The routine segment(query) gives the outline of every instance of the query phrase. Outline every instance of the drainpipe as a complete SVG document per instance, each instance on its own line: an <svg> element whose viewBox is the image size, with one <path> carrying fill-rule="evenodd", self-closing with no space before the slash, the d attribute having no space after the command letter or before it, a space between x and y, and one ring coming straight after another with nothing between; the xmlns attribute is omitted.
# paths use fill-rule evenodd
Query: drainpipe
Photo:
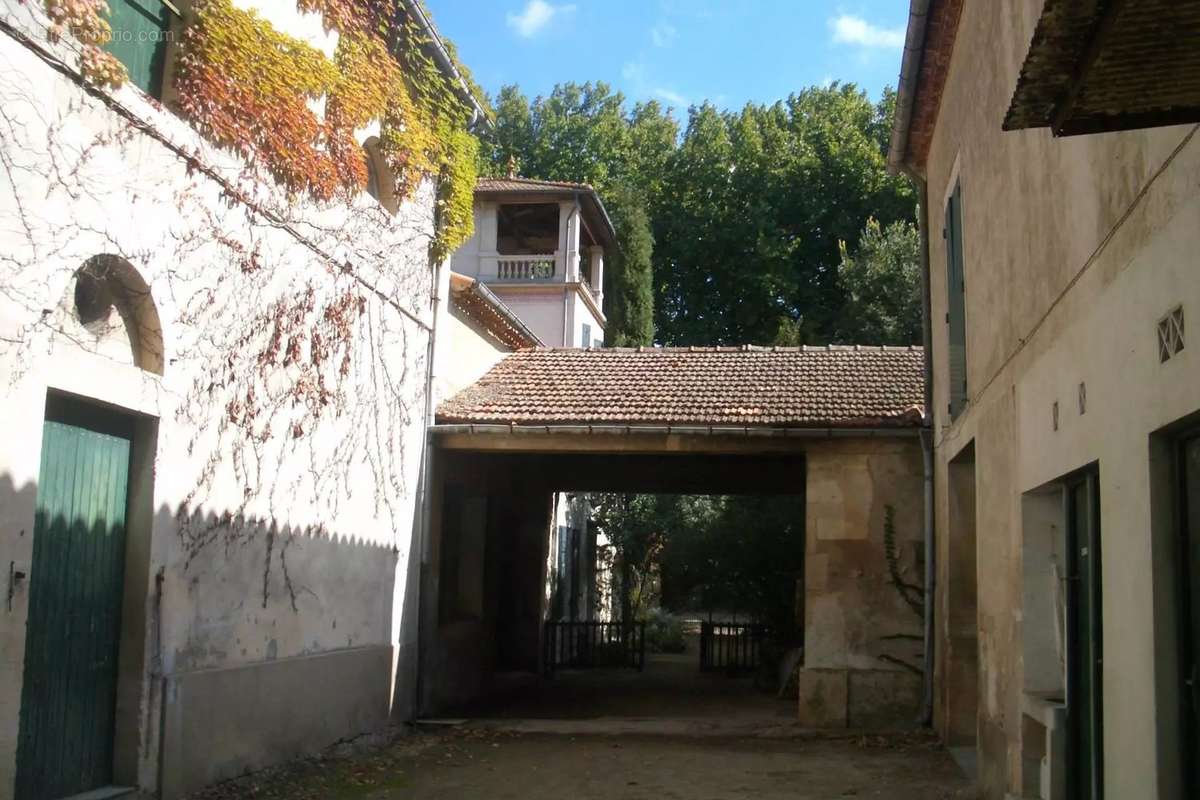
<svg viewBox="0 0 1200 800"><path fill-rule="evenodd" d="M932 724L934 700L934 615L936 579L936 548L934 515L933 396L932 345L929 238L928 221L928 195L926 181L913 170L905 170L918 189L919 214L920 262L922 285L923 349L924 359L924 400L925 410L921 432L924 476L924 549L925 555L923 641L923 700L919 723L928 726Z"/></svg>
<svg viewBox="0 0 1200 800"><path fill-rule="evenodd" d="M425 631L424 615L426 610L422 601L427 577L429 536L432 520L432 503L430 488L433 466L434 389L437 376L436 364L438 327L444 286L448 284L449 259L439 262L435 269L432 297L432 310L427 351L427 365L425 383L424 434L420 470L420 483L418 503L420 521L416 555L419 559L419 568L417 573L416 612L417 635L416 640L416 674L414 684L414 717L421 713L424 682ZM410 549L409 560L415 554Z"/></svg>

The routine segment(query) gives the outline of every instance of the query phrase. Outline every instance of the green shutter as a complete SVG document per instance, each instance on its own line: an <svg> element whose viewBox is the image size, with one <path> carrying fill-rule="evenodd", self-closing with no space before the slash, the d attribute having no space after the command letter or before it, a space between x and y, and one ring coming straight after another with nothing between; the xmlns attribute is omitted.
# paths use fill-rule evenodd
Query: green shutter
<svg viewBox="0 0 1200 800"><path fill-rule="evenodd" d="M66 797L111 784L118 652L125 550L125 527L130 440L73 424L45 421L34 530L15 795L20 800Z"/></svg>
<svg viewBox="0 0 1200 800"><path fill-rule="evenodd" d="M127 68L131 82L155 98L161 98L167 42L170 28L170 10L159 0L109 0L109 22L112 29L112 37L105 47Z"/></svg>
<svg viewBox="0 0 1200 800"><path fill-rule="evenodd" d="M961 196L961 185L956 185L946 209L945 237L947 248L948 335L950 416L956 418L966 406L968 398L965 308L965 290Z"/></svg>

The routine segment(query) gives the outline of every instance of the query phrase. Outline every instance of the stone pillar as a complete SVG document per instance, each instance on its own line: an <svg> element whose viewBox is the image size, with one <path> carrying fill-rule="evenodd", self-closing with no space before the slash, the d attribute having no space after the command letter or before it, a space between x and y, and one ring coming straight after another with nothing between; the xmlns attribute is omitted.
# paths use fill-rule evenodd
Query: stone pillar
<svg viewBox="0 0 1200 800"><path fill-rule="evenodd" d="M481 255L494 255L497 251L498 225L498 207L496 203L483 202L479 204L475 223L479 233L479 250Z"/></svg>
<svg viewBox="0 0 1200 800"><path fill-rule="evenodd" d="M592 288L598 304L602 304L603 294L604 260L604 254L603 247L599 245L592 245L589 249L589 259Z"/></svg>
<svg viewBox="0 0 1200 800"><path fill-rule="evenodd" d="M560 249L564 258L565 281L578 281L580 277L580 253L581 219L579 206L573 202L560 203Z"/></svg>

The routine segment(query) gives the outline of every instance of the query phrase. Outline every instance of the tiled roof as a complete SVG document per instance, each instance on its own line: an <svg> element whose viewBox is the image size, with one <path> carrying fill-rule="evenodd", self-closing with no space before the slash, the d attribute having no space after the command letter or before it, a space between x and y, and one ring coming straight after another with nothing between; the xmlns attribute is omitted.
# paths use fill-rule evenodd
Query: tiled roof
<svg viewBox="0 0 1200 800"><path fill-rule="evenodd" d="M482 283L471 277L452 272L450 276L450 302L452 307L481 326L492 335L503 345L514 350L543 345L542 341L514 314L511 309Z"/></svg>
<svg viewBox="0 0 1200 800"><path fill-rule="evenodd" d="M475 191L480 192L534 192L557 193L578 191L593 192L594 188L590 184L558 181L539 180L515 177L486 177L478 179Z"/></svg>
<svg viewBox="0 0 1200 800"><path fill-rule="evenodd" d="M1046 0L1035 30L1003 125L1004 131L1051 126L1057 136L1193 122L1200 118L1200 0L1141 0L1136 3L1087 3L1074 0Z"/></svg>
<svg viewBox="0 0 1200 800"><path fill-rule="evenodd" d="M900 427L920 424L923 400L923 351L919 348L834 346L806 348L657 348L531 349L508 355L476 383L444 402L437 411L439 423L560 424L634 424L800 427Z"/></svg>

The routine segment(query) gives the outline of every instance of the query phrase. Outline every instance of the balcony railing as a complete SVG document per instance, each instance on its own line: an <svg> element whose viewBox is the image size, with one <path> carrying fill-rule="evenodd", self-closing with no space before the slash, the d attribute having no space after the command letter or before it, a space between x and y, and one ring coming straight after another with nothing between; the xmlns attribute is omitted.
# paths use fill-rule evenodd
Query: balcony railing
<svg viewBox="0 0 1200 800"><path fill-rule="evenodd" d="M502 255L496 259L496 277L500 280L522 281L526 280L535 281L541 281L561 279L561 272L558 268L558 260L555 254L549 255L526 255L512 256Z"/></svg>

